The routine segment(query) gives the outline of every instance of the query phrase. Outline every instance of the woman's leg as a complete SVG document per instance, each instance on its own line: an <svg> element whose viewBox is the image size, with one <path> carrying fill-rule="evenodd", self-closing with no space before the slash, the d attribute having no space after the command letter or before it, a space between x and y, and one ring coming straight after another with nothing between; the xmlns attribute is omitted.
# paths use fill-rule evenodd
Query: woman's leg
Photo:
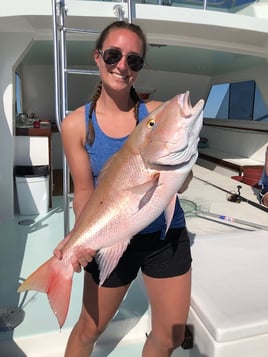
<svg viewBox="0 0 268 357"><path fill-rule="evenodd" d="M68 341L65 353L65 357L89 357L93 349L94 344L98 337L103 331L116 312L129 286L129 284L121 287L113 288L99 287L94 281L90 273L85 272L84 281L83 301L82 310L78 321L72 331Z"/></svg>
<svg viewBox="0 0 268 357"><path fill-rule="evenodd" d="M176 277L157 279L159 278L152 278L144 275L144 280L151 306L152 330L148 337L144 346L142 356L145 357L167 357L171 356L172 351L181 345L184 339L185 330L185 326L188 314L190 301L191 281L191 269L186 273Z"/></svg>

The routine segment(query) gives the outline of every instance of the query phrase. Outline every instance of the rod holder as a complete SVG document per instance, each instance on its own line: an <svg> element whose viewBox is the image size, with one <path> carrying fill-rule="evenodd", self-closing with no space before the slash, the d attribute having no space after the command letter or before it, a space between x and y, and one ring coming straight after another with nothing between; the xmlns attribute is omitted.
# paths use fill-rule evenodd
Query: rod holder
<svg viewBox="0 0 268 357"><path fill-rule="evenodd" d="M124 19L124 12L125 14L124 8L120 5L118 4L114 6L113 9L115 16L118 17L119 21L123 21Z"/></svg>

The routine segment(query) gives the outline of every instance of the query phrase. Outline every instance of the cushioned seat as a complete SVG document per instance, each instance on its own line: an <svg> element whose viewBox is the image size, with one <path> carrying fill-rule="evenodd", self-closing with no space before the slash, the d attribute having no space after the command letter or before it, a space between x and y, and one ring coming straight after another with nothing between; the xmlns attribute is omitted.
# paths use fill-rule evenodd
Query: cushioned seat
<svg viewBox="0 0 268 357"><path fill-rule="evenodd" d="M232 176L232 179L239 181L256 188L260 188L259 183L259 181L261 177L263 169L263 167L243 167L243 175L237 176Z"/></svg>
<svg viewBox="0 0 268 357"><path fill-rule="evenodd" d="M217 357L238 356L249 357L267 355L268 347L268 286L267 282L268 272L268 236L267 231L246 231L216 235L196 237L192 247L193 263L193 280L191 306L188 324L193 325L195 346L201 355Z"/></svg>

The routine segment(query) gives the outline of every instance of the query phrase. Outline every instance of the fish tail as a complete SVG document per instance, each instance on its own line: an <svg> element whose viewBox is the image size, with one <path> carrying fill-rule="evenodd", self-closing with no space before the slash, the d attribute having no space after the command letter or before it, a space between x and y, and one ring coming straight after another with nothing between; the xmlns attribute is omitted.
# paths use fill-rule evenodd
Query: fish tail
<svg viewBox="0 0 268 357"><path fill-rule="evenodd" d="M19 292L30 290L34 290L42 292L47 294L50 305L58 321L60 328L62 327L65 321L67 315L70 299L71 290L72 286L73 268L71 264L68 265L54 257L52 257L35 271L19 286L18 291Z"/></svg>

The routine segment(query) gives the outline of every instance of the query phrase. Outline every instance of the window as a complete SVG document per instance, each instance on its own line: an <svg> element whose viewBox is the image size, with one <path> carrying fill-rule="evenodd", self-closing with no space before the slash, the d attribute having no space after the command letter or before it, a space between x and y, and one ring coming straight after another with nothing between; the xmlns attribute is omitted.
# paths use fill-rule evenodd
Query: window
<svg viewBox="0 0 268 357"><path fill-rule="evenodd" d="M15 102L15 109L17 114L23 112L22 109L22 102L21 85L21 81L20 77L18 73L15 73L15 97L16 95Z"/></svg>
<svg viewBox="0 0 268 357"><path fill-rule="evenodd" d="M227 119L268 122L268 109L254 80L240 82L217 84L212 86L204 110L204 117L212 119Z"/></svg>

